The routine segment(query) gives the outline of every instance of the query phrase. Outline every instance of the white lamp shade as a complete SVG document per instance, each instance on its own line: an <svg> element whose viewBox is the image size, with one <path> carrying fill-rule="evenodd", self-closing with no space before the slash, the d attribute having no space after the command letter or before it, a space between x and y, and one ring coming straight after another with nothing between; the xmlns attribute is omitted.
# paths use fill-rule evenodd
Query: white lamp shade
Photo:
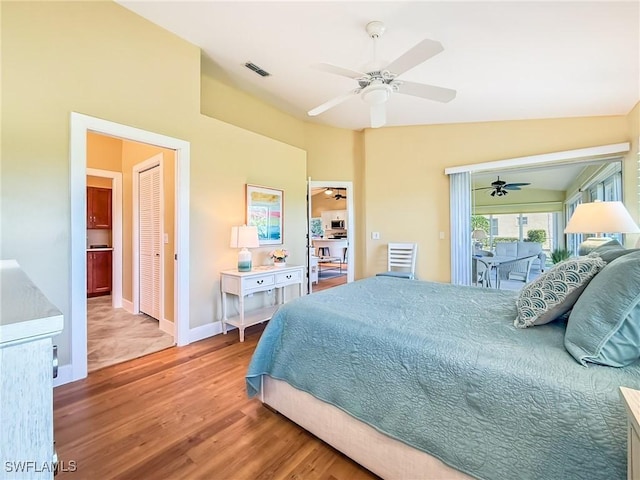
<svg viewBox="0 0 640 480"><path fill-rule="evenodd" d="M477 229L472 231L472 238L475 240L483 240L487 238L487 235L485 231L481 229Z"/></svg>
<svg viewBox="0 0 640 480"><path fill-rule="evenodd" d="M236 226L232 227L230 245L233 248L241 248L238 254L238 272L248 272L252 270L252 253L246 248L254 248L259 247L259 240L256 226Z"/></svg>
<svg viewBox="0 0 640 480"><path fill-rule="evenodd" d="M595 202L579 204L570 219L564 231L566 233L640 233L640 229L631 216L622 202L616 201L601 202L596 200Z"/></svg>
<svg viewBox="0 0 640 480"><path fill-rule="evenodd" d="M232 226L230 246L232 248L255 248L259 247L259 242L257 228L256 226L248 226L245 225L241 226Z"/></svg>

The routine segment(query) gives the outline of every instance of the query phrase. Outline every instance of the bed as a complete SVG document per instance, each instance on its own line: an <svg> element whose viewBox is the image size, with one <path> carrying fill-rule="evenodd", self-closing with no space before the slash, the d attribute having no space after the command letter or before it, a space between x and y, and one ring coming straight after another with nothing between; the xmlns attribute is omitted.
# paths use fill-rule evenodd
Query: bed
<svg viewBox="0 0 640 480"><path fill-rule="evenodd" d="M621 368L581 365L567 351L564 344L566 318L524 329L514 328L517 292L459 286L386 277L373 277L297 299L281 307L264 330L246 375L247 391L383 478L512 479L613 479L626 477L626 418L618 386L640 389L640 362Z"/></svg>

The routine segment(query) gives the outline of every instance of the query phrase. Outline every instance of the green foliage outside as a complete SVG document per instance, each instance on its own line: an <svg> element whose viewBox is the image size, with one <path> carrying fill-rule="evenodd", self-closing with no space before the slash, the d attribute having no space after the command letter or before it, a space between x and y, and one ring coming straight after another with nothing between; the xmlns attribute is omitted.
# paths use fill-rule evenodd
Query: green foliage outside
<svg viewBox="0 0 640 480"><path fill-rule="evenodd" d="M571 253L569 250L562 248L558 248L560 249L555 249L551 254L551 259L553 264L556 264L566 260L571 257Z"/></svg>
<svg viewBox="0 0 640 480"><path fill-rule="evenodd" d="M472 231L477 229L484 230L488 236L489 232L490 226L488 218L480 215L472 215L471 220L471 225Z"/></svg>
<svg viewBox="0 0 640 480"><path fill-rule="evenodd" d="M527 237L524 241L539 243L543 243L545 242L547 237L546 235L546 231L543 229L533 229L527 231Z"/></svg>
<svg viewBox="0 0 640 480"><path fill-rule="evenodd" d="M516 237L494 237L493 239L493 243L492 248L495 248L495 244L499 242L517 242L520 240Z"/></svg>
<svg viewBox="0 0 640 480"><path fill-rule="evenodd" d="M482 245L482 248L487 248L488 246L489 238L488 238L490 226L488 218L480 215L472 215L471 220L471 226L472 230L483 230L487 234L487 238L477 242Z"/></svg>

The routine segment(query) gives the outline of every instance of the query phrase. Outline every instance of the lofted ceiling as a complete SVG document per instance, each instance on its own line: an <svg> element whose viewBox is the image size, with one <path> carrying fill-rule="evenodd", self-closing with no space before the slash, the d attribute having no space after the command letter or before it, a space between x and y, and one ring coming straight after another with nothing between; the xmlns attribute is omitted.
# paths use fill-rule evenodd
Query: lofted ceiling
<svg viewBox="0 0 640 480"><path fill-rule="evenodd" d="M370 126L369 107L357 96L316 117L308 117L306 111L356 88L356 80L312 69L311 65L324 62L355 70L365 70L373 57L372 41L365 31L365 25L372 20L384 21L387 30L378 42L378 58L386 65L425 38L440 41L445 50L400 76L404 80L446 87L457 90L457 97L447 104L394 93L387 103L387 126L418 125L602 115L626 115L640 99L640 1L602 1L460 2L456 1L424 2L331 1L245 2L200 1L196 2L118 0L120 4L201 48L209 74L301 119L342 128L358 130ZM272 75L261 77L243 65L251 61Z"/></svg>

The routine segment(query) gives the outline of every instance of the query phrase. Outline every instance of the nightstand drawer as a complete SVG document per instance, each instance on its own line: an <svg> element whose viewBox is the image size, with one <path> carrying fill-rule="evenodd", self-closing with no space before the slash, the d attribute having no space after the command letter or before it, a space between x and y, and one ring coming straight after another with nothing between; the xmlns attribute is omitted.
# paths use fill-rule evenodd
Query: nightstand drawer
<svg viewBox="0 0 640 480"><path fill-rule="evenodd" d="M257 289L262 289L262 288L275 285L275 275L265 275L260 277L250 278L245 279L245 287L246 291Z"/></svg>
<svg viewBox="0 0 640 480"><path fill-rule="evenodd" d="M297 284L301 282L302 278L301 277L301 273L298 269L297 271L285 272L276 274L276 284L279 285Z"/></svg>

